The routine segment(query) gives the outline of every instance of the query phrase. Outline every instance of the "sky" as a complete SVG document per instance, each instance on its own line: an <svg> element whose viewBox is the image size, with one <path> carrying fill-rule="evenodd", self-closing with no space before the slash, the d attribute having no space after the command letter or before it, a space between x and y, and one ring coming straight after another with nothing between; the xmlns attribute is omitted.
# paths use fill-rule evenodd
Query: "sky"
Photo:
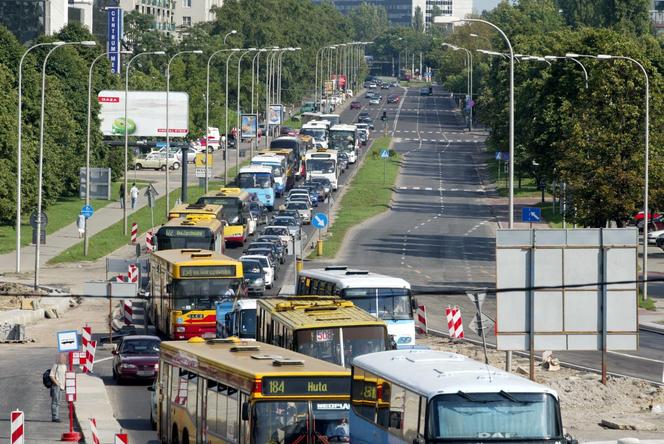
<svg viewBox="0 0 664 444"><path fill-rule="evenodd" d="M473 9L479 13L483 10L488 10L492 9L498 4L500 0L474 0L473 5Z"/></svg>

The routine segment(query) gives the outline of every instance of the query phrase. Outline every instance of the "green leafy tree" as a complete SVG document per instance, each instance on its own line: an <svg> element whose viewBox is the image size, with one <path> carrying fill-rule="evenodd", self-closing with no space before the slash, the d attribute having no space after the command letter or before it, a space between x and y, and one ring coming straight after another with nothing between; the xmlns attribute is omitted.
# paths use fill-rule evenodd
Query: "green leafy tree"
<svg viewBox="0 0 664 444"><path fill-rule="evenodd" d="M363 2L361 5L351 10L348 16L355 31L355 39L361 41L371 41L378 36L386 32L389 27L386 9L382 6L365 3Z"/></svg>
<svg viewBox="0 0 664 444"><path fill-rule="evenodd" d="M557 0L568 24L576 28L587 27L603 27L612 28L622 32L627 32L639 35L650 33L651 29L650 17L651 1L647 0Z"/></svg>
<svg viewBox="0 0 664 444"><path fill-rule="evenodd" d="M425 26L424 19L424 15L422 10L420 6L417 6L414 11L413 17L412 20L412 26L415 31L420 32L424 32Z"/></svg>

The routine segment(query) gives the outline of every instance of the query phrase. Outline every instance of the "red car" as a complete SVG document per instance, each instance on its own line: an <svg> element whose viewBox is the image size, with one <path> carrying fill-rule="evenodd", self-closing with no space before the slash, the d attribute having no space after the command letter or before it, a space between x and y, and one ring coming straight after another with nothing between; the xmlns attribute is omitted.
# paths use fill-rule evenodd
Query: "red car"
<svg viewBox="0 0 664 444"><path fill-rule="evenodd" d="M387 98L387 103L398 103L400 99L400 96L396 95L389 95Z"/></svg>
<svg viewBox="0 0 664 444"><path fill-rule="evenodd" d="M154 379L158 371L159 353L161 340L158 336L140 335L130 335L122 338L116 349L111 352L114 356L112 370L114 379L119 383L127 379Z"/></svg>
<svg viewBox="0 0 664 444"><path fill-rule="evenodd" d="M352 101L350 105L350 108L351 110L356 109L361 109L361 103L358 101Z"/></svg>

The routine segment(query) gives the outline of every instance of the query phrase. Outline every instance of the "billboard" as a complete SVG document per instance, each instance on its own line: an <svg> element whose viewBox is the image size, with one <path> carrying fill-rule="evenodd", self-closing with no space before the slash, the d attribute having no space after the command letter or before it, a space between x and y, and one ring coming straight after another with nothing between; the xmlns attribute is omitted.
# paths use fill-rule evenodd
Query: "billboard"
<svg viewBox="0 0 664 444"><path fill-rule="evenodd" d="M121 47L121 43L123 35L123 10L118 7L112 7L107 9L107 52L109 52L108 57L111 63L112 72L118 75L121 71L121 60L120 55Z"/></svg>
<svg viewBox="0 0 664 444"><path fill-rule="evenodd" d="M499 350L529 350L531 343L534 350L636 350L638 345L637 258L638 232L636 228L615 229L574 229L498 230L496 234L497 346Z"/></svg>
<svg viewBox="0 0 664 444"><path fill-rule="evenodd" d="M279 104L270 105L268 120L269 125L280 125L282 122L283 106Z"/></svg>
<svg viewBox="0 0 664 444"><path fill-rule="evenodd" d="M336 86L337 84L338 89L345 89L347 81L346 75L341 74L339 75L332 75L331 78L332 80L336 81Z"/></svg>
<svg viewBox="0 0 664 444"><path fill-rule="evenodd" d="M166 137L166 92L154 91L128 91L127 127L128 135L142 137ZM125 131L124 120L125 106L124 99L125 95L124 91L102 90L99 94L101 129L105 136L124 135ZM189 111L188 104L188 94L183 92L175 92L171 91L169 97L169 131L170 137L185 137L188 132Z"/></svg>
<svg viewBox="0 0 664 444"><path fill-rule="evenodd" d="M241 139L252 139L257 137L258 123L256 114L241 114Z"/></svg>
<svg viewBox="0 0 664 444"><path fill-rule="evenodd" d="M331 81L325 81L324 84L324 89L326 93L332 93L334 89L334 82L330 80Z"/></svg>

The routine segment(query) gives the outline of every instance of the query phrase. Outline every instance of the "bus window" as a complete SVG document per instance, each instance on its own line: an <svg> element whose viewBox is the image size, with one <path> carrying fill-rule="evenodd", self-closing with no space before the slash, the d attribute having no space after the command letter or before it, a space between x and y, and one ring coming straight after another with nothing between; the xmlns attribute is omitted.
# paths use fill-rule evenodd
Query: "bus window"
<svg viewBox="0 0 664 444"><path fill-rule="evenodd" d="M274 442L283 443L306 442L308 432L307 428L309 423L309 411L308 402L263 401L255 403L252 414L254 419L253 436L252 442L257 443L263 443ZM260 422L256 421L257 418L264 418L264 421Z"/></svg>

